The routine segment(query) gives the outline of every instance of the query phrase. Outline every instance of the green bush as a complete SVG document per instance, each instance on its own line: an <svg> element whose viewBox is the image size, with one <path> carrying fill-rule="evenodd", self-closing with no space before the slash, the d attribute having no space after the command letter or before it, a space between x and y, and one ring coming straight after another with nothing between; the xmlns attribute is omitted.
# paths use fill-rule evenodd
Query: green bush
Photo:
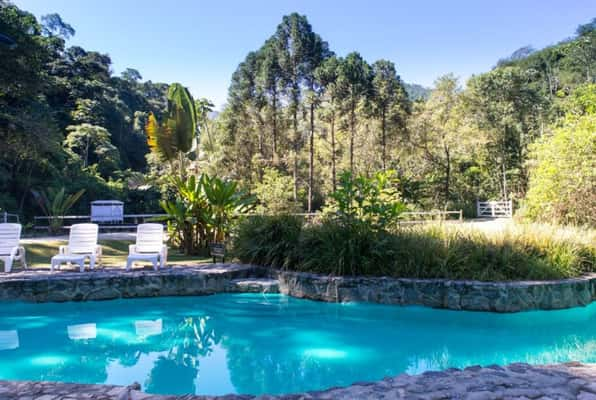
<svg viewBox="0 0 596 400"><path fill-rule="evenodd" d="M527 226L517 227L500 232L486 233L471 229L442 226L418 226L400 229L393 233L373 229L367 224L342 224L335 220L325 219L320 224L304 225L296 217L254 217L241 222L235 244L236 255L243 261L268 266L322 274L343 275L386 276L410 278L423 278L468 279L488 281L528 280L539 279L558 279L577 276L594 270L596 262L593 231L564 230L542 226Z"/></svg>
<svg viewBox="0 0 596 400"><path fill-rule="evenodd" d="M263 216L256 215L245 217L239 224L235 233L232 248L233 255L244 262L279 268L286 268L293 265L295 253L303 226L303 219L299 217L286 215L274 216Z"/></svg>
<svg viewBox="0 0 596 400"><path fill-rule="evenodd" d="M297 264L293 267L298 270L335 275L390 275L395 257L395 237L384 231L373 230L369 225L362 223L343 224L335 221L327 220L321 224L304 227L298 246Z"/></svg>
<svg viewBox="0 0 596 400"><path fill-rule="evenodd" d="M293 199L293 179L289 176L283 175L275 169L271 168L264 168L262 179L254 185L253 192L257 197L259 204L256 210L258 213L275 215L283 214L298 213L302 211L301 204Z"/></svg>
<svg viewBox="0 0 596 400"><path fill-rule="evenodd" d="M402 201L398 189L398 181L394 170L378 172L371 177L362 175L354 176L348 171L343 172L340 176L337 190L330 195L330 203L325 212L327 217L342 225L365 224L373 230L386 230L396 226L401 213L407 209Z"/></svg>
<svg viewBox="0 0 596 400"><path fill-rule="evenodd" d="M523 215L532 220L552 223L596 226L596 214L594 210L596 197L596 83L578 88L569 106L568 112L551 135L545 135L531 146L529 187L522 211Z"/></svg>

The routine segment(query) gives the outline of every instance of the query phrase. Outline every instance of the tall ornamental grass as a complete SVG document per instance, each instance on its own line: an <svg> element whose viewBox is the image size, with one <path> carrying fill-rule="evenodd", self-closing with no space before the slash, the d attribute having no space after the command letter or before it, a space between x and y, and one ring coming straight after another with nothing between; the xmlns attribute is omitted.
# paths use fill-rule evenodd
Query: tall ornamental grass
<svg viewBox="0 0 596 400"><path fill-rule="evenodd" d="M365 224L343 224L335 220L325 220L318 224L305 225L300 218L284 216L280 217L250 217L240 224L234 244L234 251L241 261L279 268L333 275L385 276L411 278L425 278L466 279L487 281L548 280L573 277L594 271L596 260L596 234L592 230L567 228L561 229L545 225L516 225L492 232L485 232L469 227L453 225L420 225L397 229L393 232L372 229Z"/></svg>

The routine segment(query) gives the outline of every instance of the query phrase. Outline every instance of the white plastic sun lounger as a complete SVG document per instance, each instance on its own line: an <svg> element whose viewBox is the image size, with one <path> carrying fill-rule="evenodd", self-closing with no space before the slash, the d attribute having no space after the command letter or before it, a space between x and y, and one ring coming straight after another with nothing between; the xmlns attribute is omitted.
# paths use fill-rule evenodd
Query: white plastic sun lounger
<svg viewBox="0 0 596 400"><path fill-rule="evenodd" d="M0 258L4 263L5 272L11 272L12 266L14 261L20 261L25 269L27 267L24 247L20 246L19 244L22 227L20 224L12 223L0 223Z"/></svg>
<svg viewBox="0 0 596 400"><path fill-rule="evenodd" d="M59 254L53 257L51 261L51 270L53 271L55 267L59 267L61 263L77 263L80 267L80 271L84 272L84 260L88 258L90 269L94 269L96 262L101 264L102 249L98 242L98 224L85 223L83 224L76 224L71 226L68 245L59 247Z"/></svg>
<svg viewBox="0 0 596 400"><path fill-rule="evenodd" d="M148 261L152 263L155 270L158 270L158 266L164 268L167 261L167 247L163 242L163 225L156 223L148 223L146 224L139 224L137 227L136 244L129 246L129 254L127 260L126 270L129 271L135 261Z"/></svg>

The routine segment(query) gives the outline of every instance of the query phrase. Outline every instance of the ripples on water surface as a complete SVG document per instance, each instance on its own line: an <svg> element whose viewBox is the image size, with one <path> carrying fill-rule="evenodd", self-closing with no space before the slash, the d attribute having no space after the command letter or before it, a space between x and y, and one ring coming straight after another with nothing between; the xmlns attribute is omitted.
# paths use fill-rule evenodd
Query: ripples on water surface
<svg viewBox="0 0 596 400"><path fill-rule="evenodd" d="M403 307L366 304L338 304L314 302L277 295L241 294L224 294L212 296L118 300L97 302L28 304L20 303L0 303L0 379L47 380L87 383L129 384L137 380L147 392L168 394L285 393L321 389L367 380L375 380L405 372L412 373L471 365L506 364L511 362L550 363L574 360L596 363L596 306L559 311L500 314L439 310L417 307Z"/></svg>

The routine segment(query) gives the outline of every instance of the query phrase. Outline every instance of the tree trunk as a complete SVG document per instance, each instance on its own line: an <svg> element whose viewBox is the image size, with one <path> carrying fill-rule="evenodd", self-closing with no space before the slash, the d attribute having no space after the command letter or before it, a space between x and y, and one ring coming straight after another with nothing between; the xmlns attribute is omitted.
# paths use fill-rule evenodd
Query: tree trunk
<svg viewBox="0 0 596 400"><path fill-rule="evenodd" d="M312 211L313 190L314 180L314 102L311 102L310 107L310 143L309 166L309 177L308 200L308 212L311 213Z"/></svg>
<svg viewBox="0 0 596 400"><path fill-rule="evenodd" d="M506 170L505 159L503 156L502 165L502 200L506 200L507 198L507 185Z"/></svg>
<svg viewBox="0 0 596 400"><path fill-rule="evenodd" d="M88 135L87 137L85 149L85 154L84 163L83 167L86 168L88 165L88 156L90 144L90 139Z"/></svg>
<svg viewBox="0 0 596 400"><path fill-rule="evenodd" d="M385 171L386 169L386 113L385 109L383 109L382 114L382 118L381 122L382 128L382 170Z"/></svg>
<svg viewBox="0 0 596 400"><path fill-rule="evenodd" d="M261 157L261 159L263 159L265 158L264 151L264 143L263 130L261 129L259 130L258 141L259 153ZM260 127L263 128L265 127Z"/></svg>
<svg viewBox="0 0 596 400"><path fill-rule="evenodd" d="M445 166L444 199L444 208L446 209L449 199L450 187L451 165L450 154L449 147L444 144L444 148L446 160Z"/></svg>
<svg viewBox="0 0 596 400"><path fill-rule="evenodd" d="M274 93L272 101L273 109L273 122L272 126L273 146L273 155L274 163L277 163L278 156L277 151L277 95Z"/></svg>
<svg viewBox="0 0 596 400"><path fill-rule="evenodd" d="M350 156L349 154L350 162L350 173L354 174L353 173L353 169L354 147L355 125L355 107L352 107L351 111L350 112L350 143L349 148Z"/></svg>
<svg viewBox="0 0 596 400"><path fill-rule="evenodd" d="M333 192L337 191L336 190L336 154L335 131L335 113L336 112L332 111L331 122L331 142L332 152L331 156L332 166L332 184Z"/></svg>
<svg viewBox="0 0 596 400"><path fill-rule="evenodd" d="M294 149L293 166L293 181L294 185L293 192L293 198L296 202L298 198L298 159L299 145L297 115L297 110L294 110L293 117L293 128L294 132L293 145Z"/></svg>
<svg viewBox="0 0 596 400"><path fill-rule="evenodd" d="M185 180L186 176L186 174L184 162L184 153L180 151L178 153L179 158L178 160L179 164L180 178L183 180Z"/></svg>

